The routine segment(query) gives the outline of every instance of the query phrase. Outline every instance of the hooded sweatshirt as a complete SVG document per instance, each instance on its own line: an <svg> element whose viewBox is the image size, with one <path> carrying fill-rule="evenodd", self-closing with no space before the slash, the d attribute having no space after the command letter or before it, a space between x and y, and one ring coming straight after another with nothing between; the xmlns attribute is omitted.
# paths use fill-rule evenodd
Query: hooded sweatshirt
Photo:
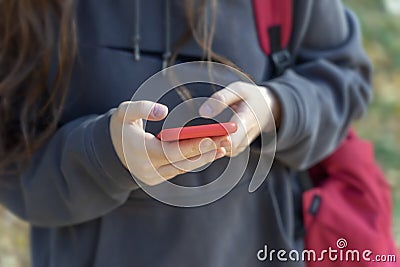
<svg viewBox="0 0 400 267"><path fill-rule="evenodd" d="M354 15L343 7L340 0L294 0L293 30L290 45L295 65L273 80L271 59L263 53L258 40L252 2L245 0L220 0L218 4L213 51L233 61L240 69L252 76L257 84L265 86L275 93L282 105L282 116L277 138L276 157L266 180L255 193L248 193L248 186L255 160L250 155L250 163L239 184L224 197L210 204L194 208L181 208L164 204L147 195L134 181L117 157L110 138L109 123L111 114L122 101L129 100L135 91L144 81L162 68L164 59L168 58L171 46L186 30L186 21L180 1L140 0L86 0L77 2L78 58L71 80L68 97L58 129L48 141L34 155L22 174L1 177L0 190L0 202L15 214L30 224L32 265L36 267L48 267L173 266L304 266L302 262L283 262L274 257L261 262L256 254L266 246L271 250L302 250L303 237L296 232L296 222L300 216L301 200L297 172L308 168L332 152L346 133L350 122L364 113L372 94L370 84L371 67L362 47L359 26ZM205 182L226 166L227 158L222 158L201 172L184 174L175 178L176 183L194 185ZM182 62L200 59L204 52L191 40L182 48L178 60ZM171 108L183 101L177 95L172 95L163 102ZM194 94L208 96L213 92L209 90L193 90ZM158 125L149 130L158 131Z"/></svg>

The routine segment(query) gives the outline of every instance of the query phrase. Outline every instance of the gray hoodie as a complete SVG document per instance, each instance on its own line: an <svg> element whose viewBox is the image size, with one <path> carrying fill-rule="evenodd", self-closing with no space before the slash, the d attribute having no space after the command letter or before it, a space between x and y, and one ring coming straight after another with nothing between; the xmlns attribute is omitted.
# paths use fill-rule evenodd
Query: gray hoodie
<svg viewBox="0 0 400 267"><path fill-rule="evenodd" d="M254 164L250 164L239 184L224 198L205 206L194 208L180 208L163 204L153 199L140 189L120 162L113 148L109 132L109 120L114 108L121 102L129 99L142 82L161 69L163 52L168 51L168 44L179 38L185 29L185 19L179 1L171 1L170 19L165 17L165 0L144 0L136 11L134 0L80 0L77 5L77 22L79 38L79 58L73 74L68 99L59 128L43 147L36 153L23 173L18 176L3 177L0 186L0 203L31 225L32 264L36 267L127 266L304 266L301 262L258 261L256 253L266 245L271 249L301 249L303 237L296 233L301 197L296 174L324 158L337 146L352 120L360 117L365 111L372 94L370 84L371 66L362 48L360 32L355 16L344 8L339 0L295 0L294 27L290 48L296 64L281 76L271 80L271 61L261 50L258 40L251 0L218 0L217 25L213 48L215 52L230 59L244 71L252 75L257 83L273 90L282 103L282 120L277 139L277 152L269 177L254 194L248 192L249 179ZM207 181L208 177L224 168L227 159L220 159L202 172L178 176L175 182L193 185ZM200 58L203 53L191 40L181 51L180 62ZM140 34L140 60L135 60L133 39ZM176 94L162 101L171 108L181 101ZM167 39L165 29L166 18L171 25ZM205 90L198 94L209 95L210 91ZM157 131L157 125L151 129Z"/></svg>

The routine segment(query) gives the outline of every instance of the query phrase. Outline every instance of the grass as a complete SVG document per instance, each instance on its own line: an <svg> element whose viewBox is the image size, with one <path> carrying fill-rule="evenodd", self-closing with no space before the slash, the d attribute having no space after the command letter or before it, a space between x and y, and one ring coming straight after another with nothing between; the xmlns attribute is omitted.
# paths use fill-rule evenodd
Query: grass
<svg viewBox="0 0 400 267"><path fill-rule="evenodd" d="M400 120L400 27L399 18L385 12L383 0L345 0L344 2L358 14L363 29L364 39L364 44L375 66L375 77L374 81L375 97L367 116L355 124L360 135L374 142L377 159L382 166L393 189L394 217L394 231L397 243L400 247ZM18 220L13 216L0 208L0 254L0 266L12 267L17 266L29 266L27 225Z"/></svg>

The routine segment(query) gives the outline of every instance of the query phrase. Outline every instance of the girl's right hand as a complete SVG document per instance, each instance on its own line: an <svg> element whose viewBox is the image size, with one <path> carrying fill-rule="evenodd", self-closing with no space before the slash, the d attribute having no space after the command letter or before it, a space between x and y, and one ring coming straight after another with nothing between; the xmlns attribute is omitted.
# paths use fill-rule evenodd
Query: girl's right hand
<svg viewBox="0 0 400 267"><path fill-rule="evenodd" d="M148 101L131 101L121 103L117 110L113 113L110 123L110 132L114 148L120 160L124 166L130 170L131 174L147 185L157 185L180 174L192 171L225 156L226 152L225 148L229 148L231 144L229 137L204 138L192 139L176 142L162 142L153 135L144 131L143 124L143 119L154 121L159 121L165 118L168 114L168 110L166 106L156 103Z"/></svg>

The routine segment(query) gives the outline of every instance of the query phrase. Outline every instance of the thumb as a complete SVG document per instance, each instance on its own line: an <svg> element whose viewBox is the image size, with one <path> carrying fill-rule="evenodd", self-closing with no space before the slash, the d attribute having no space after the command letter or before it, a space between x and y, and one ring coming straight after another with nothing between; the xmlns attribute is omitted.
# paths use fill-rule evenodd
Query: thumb
<svg viewBox="0 0 400 267"><path fill-rule="evenodd" d="M140 119L155 121L159 121L163 119L167 116L168 112L168 108L164 105L150 101L127 101L120 104L118 108L118 117L122 120L130 121L134 121Z"/></svg>

